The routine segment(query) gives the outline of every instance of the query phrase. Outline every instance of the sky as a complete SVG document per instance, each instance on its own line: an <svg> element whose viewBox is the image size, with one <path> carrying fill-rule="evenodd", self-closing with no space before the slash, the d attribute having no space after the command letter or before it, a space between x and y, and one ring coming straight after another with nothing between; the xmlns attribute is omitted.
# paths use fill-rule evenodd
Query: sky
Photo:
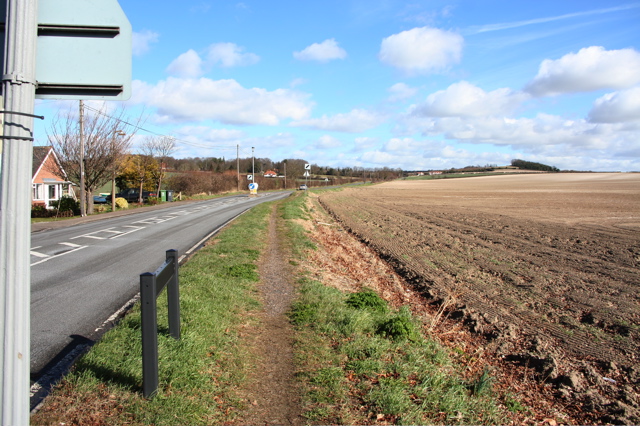
<svg viewBox="0 0 640 426"><path fill-rule="evenodd" d="M565 170L640 171L640 1L540 0L532 1L492 0L304 0L246 0L240 1L210 0L156 1L118 0L133 28L132 98L125 102L109 102L108 109L124 104L130 115L146 117L137 141L152 133L176 137L177 147L174 157L236 157L237 145L242 157L268 158L276 162L290 157L322 166L435 170L472 165L508 165L513 158L544 163ZM36 103L36 114L52 117L66 102L42 100ZM36 130L36 141L46 141L45 123Z"/></svg>

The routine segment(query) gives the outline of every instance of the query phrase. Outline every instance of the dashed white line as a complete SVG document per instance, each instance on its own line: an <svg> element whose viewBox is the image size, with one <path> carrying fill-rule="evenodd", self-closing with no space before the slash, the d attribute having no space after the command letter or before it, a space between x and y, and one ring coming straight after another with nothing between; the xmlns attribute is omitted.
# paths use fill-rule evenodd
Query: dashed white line
<svg viewBox="0 0 640 426"><path fill-rule="evenodd" d="M80 247L80 245L72 243L66 242L62 242L58 244L69 246L72 247Z"/></svg>

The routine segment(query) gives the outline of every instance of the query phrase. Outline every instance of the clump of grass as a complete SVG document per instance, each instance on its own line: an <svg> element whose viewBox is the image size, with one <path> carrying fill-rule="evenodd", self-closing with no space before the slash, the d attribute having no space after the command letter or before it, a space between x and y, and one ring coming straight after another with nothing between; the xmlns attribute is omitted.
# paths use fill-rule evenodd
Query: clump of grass
<svg viewBox="0 0 640 426"><path fill-rule="evenodd" d="M346 299L346 304L356 309L370 309L383 313L388 311L388 307L386 301L379 296L376 292L370 289L364 289L358 292L353 293Z"/></svg>
<svg viewBox="0 0 640 426"><path fill-rule="evenodd" d="M480 395L487 392L491 389L493 383L493 379L488 371L489 370L485 368L480 376L470 384L470 389L473 395Z"/></svg>
<svg viewBox="0 0 640 426"><path fill-rule="evenodd" d="M406 307L398 310L380 309L381 304L368 290L348 295L314 280L305 279L301 282L300 297L294 305L290 314L296 328L296 357L299 368L298 376L303 383L306 416L313 422L349 424L377 422L425 424L432 423L462 424L481 423L501 423L503 419L500 414L497 401L493 400L485 384L491 382L487 376L477 383L475 391L471 391L469 383L456 373L457 368L447 350L422 335L416 321Z"/></svg>
<svg viewBox="0 0 640 426"><path fill-rule="evenodd" d="M409 311L406 307L402 307L400 311L396 314L381 322L381 323L376 331L386 337L397 340L407 339L412 341L416 341L421 337L413 320Z"/></svg>

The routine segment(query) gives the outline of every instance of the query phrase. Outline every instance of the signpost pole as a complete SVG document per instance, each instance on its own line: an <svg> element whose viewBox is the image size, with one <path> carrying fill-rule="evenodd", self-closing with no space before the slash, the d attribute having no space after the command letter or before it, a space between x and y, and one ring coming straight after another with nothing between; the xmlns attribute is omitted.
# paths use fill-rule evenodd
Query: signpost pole
<svg viewBox="0 0 640 426"><path fill-rule="evenodd" d="M5 57L2 82L5 116L2 149L0 195L0 358L2 373L0 396L1 424L6 425L29 425L30 315L30 228L31 180L33 145L33 117L10 114L14 112L33 114L35 101L35 82L38 0L7 0L5 28Z"/></svg>

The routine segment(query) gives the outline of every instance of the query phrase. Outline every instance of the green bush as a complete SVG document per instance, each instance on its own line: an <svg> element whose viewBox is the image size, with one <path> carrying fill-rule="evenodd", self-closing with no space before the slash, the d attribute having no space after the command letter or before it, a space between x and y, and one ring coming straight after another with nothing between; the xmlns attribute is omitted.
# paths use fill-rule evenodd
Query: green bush
<svg viewBox="0 0 640 426"><path fill-rule="evenodd" d="M41 205L32 205L31 213L31 217L34 218L44 218L51 217L52 215L52 211L46 209L46 207Z"/></svg>
<svg viewBox="0 0 640 426"><path fill-rule="evenodd" d="M411 314L407 307L403 306L397 313L381 323L378 328L378 334L385 336L394 340L406 340L415 341L419 340L420 334L415 325L412 319Z"/></svg>
<svg viewBox="0 0 640 426"><path fill-rule="evenodd" d="M57 201L51 202L51 206L61 212L68 211L72 211L74 215L80 215L80 203L72 197L68 196L63 196Z"/></svg>
<svg viewBox="0 0 640 426"><path fill-rule="evenodd" d="M369 289L365 289L358 292L350 294L346 301L346 304L356 309L370 309L379 312L387 312L388 309L386 301L380 297L377 293Z"/></svg>
<svg viewBox="0 0 640 426"><path fill-rule="evenodd" d="M148 197L147 202L150 205L156 205L160 203L161 202L161 198L159 197Z"/></svg>

